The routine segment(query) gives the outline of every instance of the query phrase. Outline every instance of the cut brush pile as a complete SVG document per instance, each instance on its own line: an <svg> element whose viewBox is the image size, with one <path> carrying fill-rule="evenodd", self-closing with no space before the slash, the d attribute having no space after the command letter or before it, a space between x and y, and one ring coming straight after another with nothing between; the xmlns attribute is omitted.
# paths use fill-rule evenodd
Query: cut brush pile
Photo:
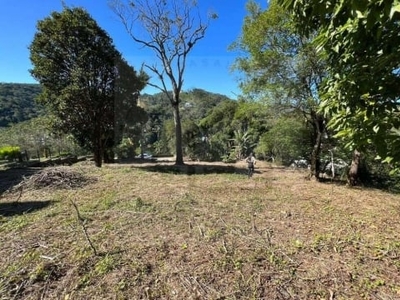
<svg viewBox="0 0 400 300"><path fill-rule="evenodd" d="M66 167L49 167L29 177L25 177L23 181L22 181L12 189L17 190L25 189L23 190L47 188L66 189L70 189L81 188L87 184L95 181L95 178L90 178L76 171Z"/></svg>

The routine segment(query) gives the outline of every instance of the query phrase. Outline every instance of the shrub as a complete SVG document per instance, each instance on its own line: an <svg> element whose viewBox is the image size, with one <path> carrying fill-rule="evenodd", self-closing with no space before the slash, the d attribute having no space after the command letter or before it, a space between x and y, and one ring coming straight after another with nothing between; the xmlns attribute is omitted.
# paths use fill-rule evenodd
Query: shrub
<svg viewBox="0 0 400 300"><path fill-rule="evenodd" d="M0 148L0 159L3 160L7 160L12 161L21 157L21 152L19 147L17 146L4 146Z"/></svg>

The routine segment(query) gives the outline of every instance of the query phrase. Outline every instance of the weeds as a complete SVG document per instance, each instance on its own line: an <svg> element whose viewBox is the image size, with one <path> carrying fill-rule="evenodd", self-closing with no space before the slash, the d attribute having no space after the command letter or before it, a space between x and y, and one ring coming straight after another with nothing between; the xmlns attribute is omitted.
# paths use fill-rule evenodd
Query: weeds
<svg viewBox="0 0 400 300"><path fill-rule="evenodd" d="M4 219L3 224L0 225L0 233L4 231L4 232L11 231L17 232L22 230L27 227L31 224L31 219L26 214L22 214L24 215L16 216L11 219Z"/></svg>
<svg viewBox="0 0 400 300"><path fill-rule="evenodd" d="M96 208L99 209L108 210L115 206L117 203L116 198L117 192L115 191L110 191L103 195L99 202L99 206Z"/></svg>
<svg viewBox="0 0 400 300"><path fill-rule="evenodd" d="M106 274L112 270L117 267L117 260L111 255L107 254L103 257L95 264L94 269L95 274L98 275L102 276L102 275Z"/></svg>

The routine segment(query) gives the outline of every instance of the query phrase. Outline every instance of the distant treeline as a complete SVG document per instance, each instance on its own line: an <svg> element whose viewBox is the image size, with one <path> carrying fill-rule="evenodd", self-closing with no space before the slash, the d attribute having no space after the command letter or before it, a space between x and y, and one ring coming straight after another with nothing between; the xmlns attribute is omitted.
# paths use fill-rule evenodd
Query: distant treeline
<svg viewBox="0 0 400 300"><path fill-rule="evenodd" d="M36 117L42 114L43 108L35 102L35 98L41 93L41 86L37 84L9 83L0 83L0 127L7 127L13 124L19 123Z"/></svg>

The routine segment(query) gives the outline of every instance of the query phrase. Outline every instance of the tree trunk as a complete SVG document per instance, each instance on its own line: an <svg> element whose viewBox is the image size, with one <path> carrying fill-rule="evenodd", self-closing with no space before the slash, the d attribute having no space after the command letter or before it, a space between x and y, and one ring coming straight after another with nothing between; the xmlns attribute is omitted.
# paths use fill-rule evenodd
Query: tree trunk
<svg viewBox="0 0 400 300"><path fill-rule="evenodd" d="M95 148L93 152L94 156L94 160L96 168L97 167L102 167L102 163L104 151L103 149L101 140L95 142Z"/></svg>
<svg viewBox="0 0 400 300"><path fill-rule="evenodd" d="M176 101L173 105L173 109L175 128L175 135L176 141L175 145L176 149L176 159L175 164L178 165L184 165L183 159L182 140L182 131L180 114L179 107L179 101Z"/></svg>
<svg viewBox="0 0 400 300"><path fill-rule="evenodd" d="M359 168L361 160L361 154L356 148L353 152L352 161L348 174L348 183L350 186L354 186L358 184L359 180Z"/></svg>
<svg viewBox="0 0 400 300"><path fill-rule="evenodd" d="M101 166L102 168L102 159L100 154L98 150L96 149L94 152L94 158L95 166L100 168Z"/></svg>
<svg viewBox="0 0 400 300"><path fill-rule="evenodd" d="M322 115L317 114L316 112L312 112L311 114L312 118L312 124L314 132L314 136L313 147L311 154L310 178L313 179L319 180L320 172L320 156L322 139L325 128L325 121Z"/></svg>

